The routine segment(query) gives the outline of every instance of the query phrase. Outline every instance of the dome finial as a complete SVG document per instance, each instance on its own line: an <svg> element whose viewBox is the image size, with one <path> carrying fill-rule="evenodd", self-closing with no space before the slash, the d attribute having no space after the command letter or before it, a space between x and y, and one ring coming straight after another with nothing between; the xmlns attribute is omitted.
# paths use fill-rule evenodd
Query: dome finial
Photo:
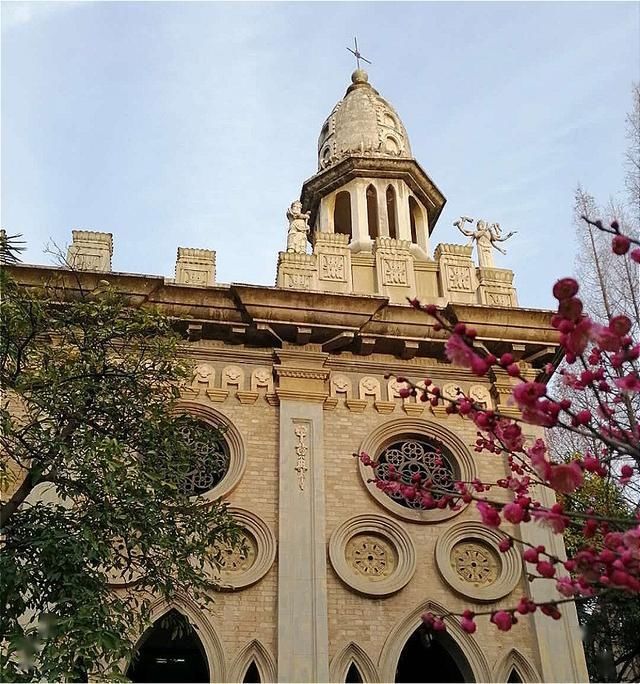
<svg viewBox="0 0 640 684"><path fill-rule="evenodd" d="M358 68L353 72L351 76L351 80L353 84L361 84L368 83L368 75L366 71L362 69Z"/></svg>

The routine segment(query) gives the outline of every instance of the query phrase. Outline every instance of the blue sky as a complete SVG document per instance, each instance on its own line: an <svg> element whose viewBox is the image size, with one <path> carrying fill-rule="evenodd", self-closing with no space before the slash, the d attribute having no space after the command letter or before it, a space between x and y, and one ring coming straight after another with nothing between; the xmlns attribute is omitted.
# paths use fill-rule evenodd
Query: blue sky
<svg viewBox="0 0 640 684"><path fill-rule="evenodd" d="M447 204L432 236L431 250L440 242L462 241L451 223L462 214L500 222L504 230L519 230L498 265L514 269L521 306L549 306L552 279L572 272L575 242L571 221L573 193L578 182L604 202L623 191L624 115L630 109L632 81L640 80L640 6L636 3L520 3L498 2L393 3L35 2L2 2L2 224L9 233L22 232L30 245L25 260L41 264L52 260L43 250L46 243L68 244L73 227L114 233L114 270L172 276L177 246L203 247L217 250L218 281L274 284L277 253L286 242L286 209L316 168L316 143L322 122L347 87L354 60L345 48L357 33L362 53L371 60L370 81L395 107L407 128L415 157L447 197Z"/></svg>

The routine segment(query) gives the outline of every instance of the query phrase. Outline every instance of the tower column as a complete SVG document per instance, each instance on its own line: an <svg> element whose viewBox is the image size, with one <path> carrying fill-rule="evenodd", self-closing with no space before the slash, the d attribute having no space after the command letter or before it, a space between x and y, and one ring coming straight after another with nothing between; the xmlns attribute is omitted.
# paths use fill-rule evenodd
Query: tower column
<svg viewBox="0 0 640 684"><path fill-rule="evenodd" d="M329 371L322 368L329 354L318 352L306 352L299 349L276 350L280 363L275 366L278 382L277 392L280 402L278 608L278 682L328 682L328 623L326 573L323 426L323 403L329 393L325 389Z"/></svg>
<svg viewBox="0 0 640 684"><path fill-rule="evenodd" d="M366 249L371 250L371 242L368 232L368 219L366 195L367 182L359 179L350 184L351 198L352 234L352 246L355 251Z"/></svg>

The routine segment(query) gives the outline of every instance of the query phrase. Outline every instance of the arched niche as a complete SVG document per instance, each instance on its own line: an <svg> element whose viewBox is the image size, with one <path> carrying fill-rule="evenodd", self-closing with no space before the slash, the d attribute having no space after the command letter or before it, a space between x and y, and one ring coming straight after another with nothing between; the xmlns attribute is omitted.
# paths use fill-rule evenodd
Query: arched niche
<svg viewBox="0 0 640 684"><path fill-rule="evenodd" d="M527 657L515 648L511 648L498 663L494 670L493 681L498 682L516 683L519 682L538 682L543 680Z"/></svg>
<svg viewBox="0 0 640 684"><path fill-rule="evenodd" d="M369 684L381 681L377 668L371 659L363 649L359 645L354 642L348 642L332 659L329 667L330 681L335 682L350 682L357 681L352 677L356 676L353 667L361 677L359 681ZM353 679L348 679L350 675Z"/></svg>
<svg viewBox="0 0 640 684"><path fill-rule="evenodd" d="M426 223L423 210L413 196L409 196L409 212L410 220L411 242L425 249L426 249L426 236L427 232L426 227Z"/></svg>
<svg viewBox="0 0 640 684"><path fill-rule="evenodd" d="M398 239L397 212L397 199L395 190L393 186L389 185L386 191L386 201L389 237L394 239Z"/></svg>
<svg viewBox="0 0 640 684"><path fill-rule="evenodd" d="M215 630L200 607L192 600L183 596L177 596L169 604L163 599L158 599L150 608L151 627L140 636L138 643L138 648L144 645L147 636L154 626L158 625L162 618L174 610L190 623L199 641L203 651L208 674L206 681L226 681L226 673L224 651ZM178 679L174 678L165 681L199 681L194 679ZM132 678L133 681L163 681L158 679L145 680Z"/></svg>
<svg viewBox="0 0 640 684"><path fill-rule="evenodd" d="M367 217L368 225L368 235L371 240L375 240L379 235L378 197L377 192L374 186L370 184L366 190Z"/></svg>
<svg viewBox="0 0 640 684"><path fill-rule="evenodd" d="M334 232L336 233L349 235L351 238L352 236L351 194L347 191L340 191L336 196L334 210Z"/></svg>
<svg viewBox="0 0 640 684"><path fill-rule="evenodd" d="M176 682L180 681L199 682L210 682L210 671L203 643L197 632L185 615L173 607L157 619L144 633L138 643L134 657L127 670L126 676L133 682Z"/></svg>
<svg viewBox="0 0 640 684"><path fill-rule="evenodd" d="M494 681L482 650L472 636L464 632L455 618L443 617L448 631L443 634L438 634L434 642L452 658L456 667L463 677L460 681L471 682L479 682ZM420 631L423 625L421 615L425 612L431 612L436 615L446 615L443 607L432 601L426 601L416 607L392 629L384 644L378 666L381 681L389 682L400 681L396 679L397 671L401 656L410 639L417 633L416 639L423 638ZM441 679L424 679L433 675L430 671L431 665L425 660L423 665L424 669L422 676L416 681L445 681Z"/></svg>
<svg viewBox="0 0 640 684"><path fill-rule="evenodd" d="M242 682L275 682L277 678L275 662L263 645L258 640L253 639L243 647L234 660L231 669L231 681ZM257 671L258 679L254 678Z"/></svg>

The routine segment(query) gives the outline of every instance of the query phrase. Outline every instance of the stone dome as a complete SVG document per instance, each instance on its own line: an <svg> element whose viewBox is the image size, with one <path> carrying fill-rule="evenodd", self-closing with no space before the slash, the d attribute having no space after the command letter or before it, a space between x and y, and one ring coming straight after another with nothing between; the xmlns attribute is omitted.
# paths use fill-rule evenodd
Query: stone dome
<svg viewBox="0 0 640 684"><path fill-rule="evenodd" d="M338 102L323 125L318 142L318 169L322 170L338 162L348 155L396 158L411 158L411 151L407 134L403 124L394 108L369 84L367 72L358 68L351 76L352 83L347 90L343 99Z"/></svg>

